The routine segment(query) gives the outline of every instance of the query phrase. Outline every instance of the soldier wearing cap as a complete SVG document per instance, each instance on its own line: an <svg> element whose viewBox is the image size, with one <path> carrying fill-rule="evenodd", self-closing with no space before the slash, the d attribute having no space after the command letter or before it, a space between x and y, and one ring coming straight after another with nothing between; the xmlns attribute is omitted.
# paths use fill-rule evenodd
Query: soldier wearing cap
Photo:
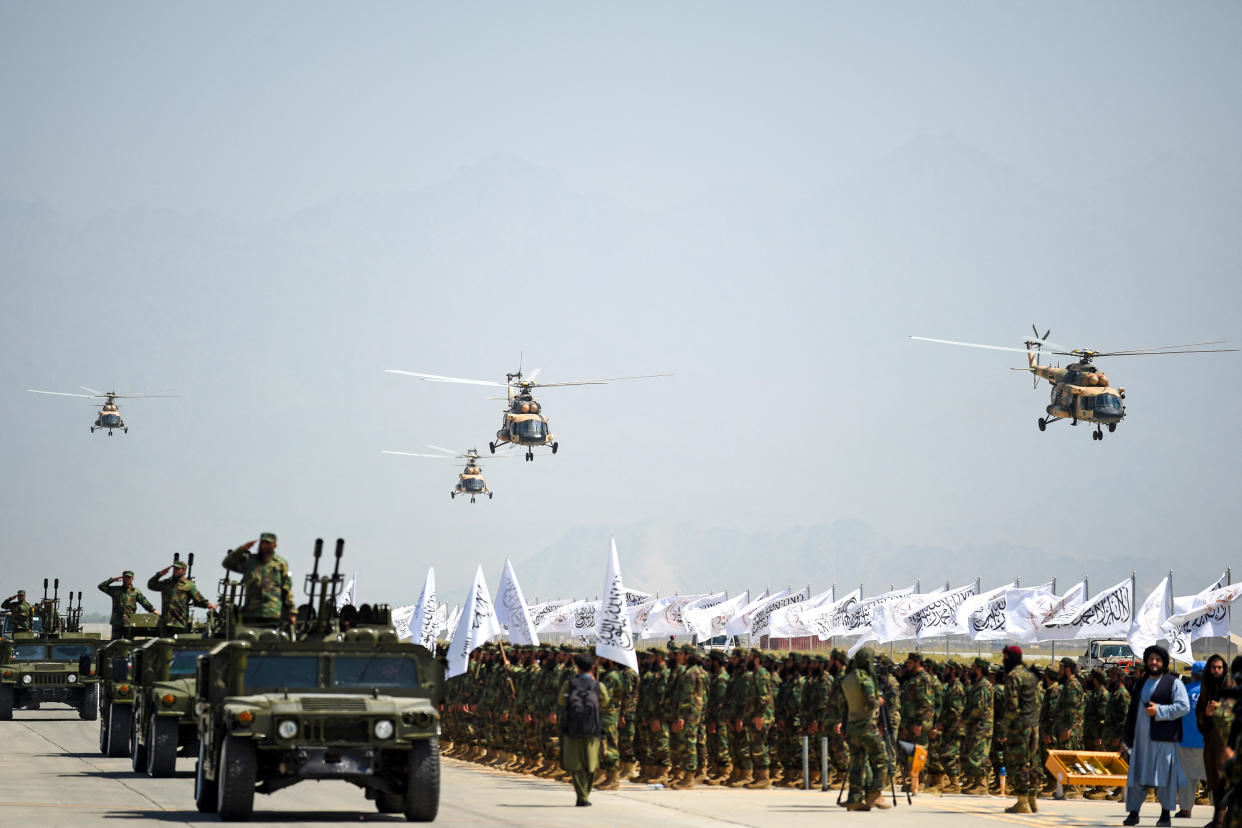
<svg viewBox="0 0 1242 828"><path fill-rule="evenodd" d="M33 607L26 600L26 593L25 589L20 589L17 593L0 603L0 607L10 612L13 633L32 632L35 612Z"/></svg>
<svg viewBox="0 0 1242 828"><path fill-rule="evenodd" d="M140 590L133 585L134 574L133 570L125 570L121 576L115 576L100 583L98 589L109 596L112 602L111 625L111 637L115 639L125 637L128 629L131 625L137 608L140 604L147 612L156 612L153 605ZM123 582L118 586L114 586L112 582L119 581Z"/></svg>
<svg viewBox="0 0 1242 828"><path fill-rule="evenodd" d="M1004 735L1005 755L1004 764L1017 801L1006 809L1007 813L1025 814L1037 811L1036 798L1039 792L1039 766L1037 766L1040 717L1039 679L1022 664L1023 654L1021 648L1012 644L1002 650L1006 672L1004 695Z"/></svg>
<svg viewBox="0 0 1242 828"><path fill-rule="evenodd" d="M204 598L198 590L193 580L186 577L186 562L178 559L172 565L161 570L151 577L147 584L149 590L160 593L162 598L161 617L159 631L160 636L180 634L189 632L191 617L190 607L194 606L213 610L217 609L217 605ZM165 579L160 579L171 570L173 575Z"/></svg>
<svg viewBox="0 0 1242 828"><path fill-rule="evenodd" d="M244 591L244 603L242 609L242 620L245 625L275 627L286 621L291 625L296 623L296 609L287 562L276 554L277 536L270 532L263 532L259 539L259 551L253 554L249 552L256 542L251 540L230 551L221 563L224 568L241 574Z"/></svg>
<svg viewBox="0 0 1242 828"><path fill-rule="evenodd" d="M1060 700L1055 725L1056 734L1055 744L1058 749L1075 750L1082 750L1084 707L1084 690L1077 677L1077 664L1072 658L1064 657L1059 661ZM1080 786L1068 786L1064 789L1065 799L1081 799L1083 794Z"/></svg>
<svg viewBox="0 0 1242 828"><path fill-rule="evenodd" d="M963 738L961 754L966 785L961 792L970 795L988 795L988 759L993 739L994 721L994 700L993 687L987 676L990 666L987 660L976 657L967 675L963 717Z"/></svg>
<svg viewBox="0 0 1242 828"><path fill-rule="evenodd" d="M747 666L748 678L742 720L742 729L747 740L753 774L753 780L743 786L750 790L765 789L771 786L770 773L769 739L774 719L775 699L775 685L769 672L762 664L763 652L757 649L751 649L748 655Z"/></svg>

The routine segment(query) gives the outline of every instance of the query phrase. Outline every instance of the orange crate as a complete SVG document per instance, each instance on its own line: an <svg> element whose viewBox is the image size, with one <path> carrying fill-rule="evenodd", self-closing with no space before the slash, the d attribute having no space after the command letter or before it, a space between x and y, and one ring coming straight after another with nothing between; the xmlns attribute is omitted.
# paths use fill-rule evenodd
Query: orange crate
<svg viewBox="0 0 1242 828"><path fill-rule="evenodd" d="M1125 785L1128 773L1128 763L1116 752L1098 751L1050 750L1045 767L1062 786L1081 785L1104 787L1119 787ZM1097 772L1083 773L1075 769L1075 766L1085 766Z"/></svg>

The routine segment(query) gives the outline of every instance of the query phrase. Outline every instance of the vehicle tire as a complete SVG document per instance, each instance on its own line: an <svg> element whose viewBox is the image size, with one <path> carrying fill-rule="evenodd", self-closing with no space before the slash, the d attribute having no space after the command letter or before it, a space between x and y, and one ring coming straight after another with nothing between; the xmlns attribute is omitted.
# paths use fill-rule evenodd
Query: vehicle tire
<svg viewBox="0 0 1242 828"><path fill-rule="evenodd" d="M376 808L379 813L401 813L404 808L404 798L399 794L393 794L377 790L375 793L375 802Z"/></svg>
<svg viewBox="0 0 1242 828"><path fill-rule="evenodd" d="M256 748L251 740L229 735L224 738L217 776L217 811L222 821L242 821L249 818L253 810L257 764Z"/></svg>
<svg viewBox="0 0 1242 828"><path fill-rule="evenodd" d="M129 741L130 747L131 767L134 772L142 774L146 774L147 756L147 747L141 743L139 737L140 721L133 721L131 725L131 729Z"/></svg>
<svg viewBox="0 0 1242 828"><path fill-rule="evenodd" d="M218 786L216 781L205 779L205 761L206 751L205 742L200 741L198 757L196 766L194 794L196 806L200 813L216 813L218 806Z"/></svg>
<svg viewBox="0 0 1242 828"><path fill-rule="evenodd" d="M0 685L0 720L11 720L13 717L14 695L14 691L12 687L5 685Z"/></svg>
<svg viewBox="0 0 1242 828"><path fill-rule="evenodd" d="M440 795L440 759L438 738L413 742L409 762L407 787L404 802L404 811L408 821L434 821L437 815Z"/></svg>
<svg viewBox="0 0 1242 828"><path fill-rule="evenodd" d="M171 777L175 772L178 735L178 722L176 718L169 717L153 716L147 740L147 760L146 772L153 777Z"/></svg>
<svg viewBox="0 0 1242 828"><path fill-rule="evenodd" d="M133 709L132 705L111 704L109 708L106 725L106 743L102 752L108 757L120 757L125 755L130 740L133 720Z"/></svg>
<svg viewBox="0 0 1242 828"><path fill-rule="evenodd" d="M79 707L79 715L82 720L89 721L96 721L99 717L99 689L98 684L93 683L84 689L83 698Z"/></svg>

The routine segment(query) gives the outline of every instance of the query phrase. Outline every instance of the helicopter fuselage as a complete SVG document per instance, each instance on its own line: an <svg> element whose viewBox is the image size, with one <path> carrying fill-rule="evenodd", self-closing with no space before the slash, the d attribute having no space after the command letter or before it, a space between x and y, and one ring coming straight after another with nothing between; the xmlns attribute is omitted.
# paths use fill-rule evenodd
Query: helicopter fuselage
<svg viewBox="0 0 1242 828"><path fill-rule="evenodd" d="M1040 365L1031 358L1030 372L1052 384L1050 404L1045 409L1050 418L1069 419L1075 424L1079 421L1095 422L1108 427L1111 432L1125 416L1125 388L1111 387L1108 377L1089 362L1075 363L1066 368Z"/></svg>
<svg viewBox="0 0 1242 828"><path fill-rule="evenodd" d="M91 430L92 434L96 430L107 430L110 436L114 429L128 431L120 415L117 406L113 404L108 404L103 406Z"/></svg>

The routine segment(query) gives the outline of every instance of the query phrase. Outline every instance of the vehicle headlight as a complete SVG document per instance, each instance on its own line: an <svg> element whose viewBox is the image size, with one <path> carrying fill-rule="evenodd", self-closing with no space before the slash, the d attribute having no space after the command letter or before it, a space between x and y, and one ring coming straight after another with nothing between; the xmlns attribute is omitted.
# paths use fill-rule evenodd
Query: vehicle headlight
<svg viewBox="0 0 1242 828"><path fill-rule="evenodd" d="M77 682L78 678L77 674L70 673L67 677L67 683L73 684Z"/></svg>
<svg viewBox="0 0 1242 828"><path fill-rule="evenodd" d="M22 677L22 684L31 684L33 681L33 676L30 674L24 674Z"/></svg>
<svg viewBox="0 0 1242 828"><path fill-rule="evenodd" d="M374 733L377 738L382 739L387 739L392 737L394 733L394 726L392 721L386 719L377 721L374 726Z"/></svg>
<svg viewBox="0 0 1242 828"><path fill-rule="evenodd" d="M298 725L296 721L292 720L282 720L278 726L278 735L283 739L291 739L298 733Z"/></svg>

